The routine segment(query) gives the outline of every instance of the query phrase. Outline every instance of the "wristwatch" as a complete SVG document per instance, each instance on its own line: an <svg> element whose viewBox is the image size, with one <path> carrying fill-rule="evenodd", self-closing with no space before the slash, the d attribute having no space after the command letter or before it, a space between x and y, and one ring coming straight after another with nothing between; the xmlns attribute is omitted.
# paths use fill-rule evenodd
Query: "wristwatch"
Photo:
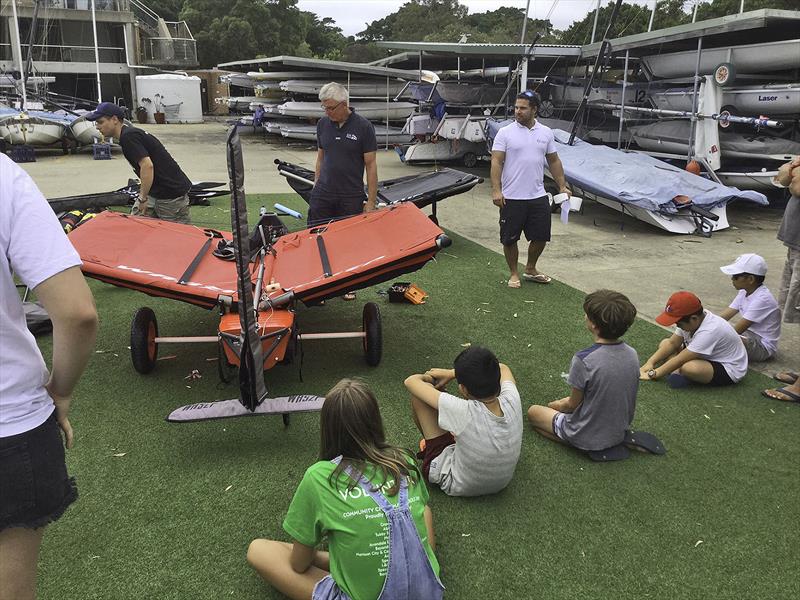
<svg viewBox="0 0 800 600"><path fill-rule="evenodd" d="M647 376L651 379L656 379L657 371L656 369L651 369L646 372Z"/></svg>

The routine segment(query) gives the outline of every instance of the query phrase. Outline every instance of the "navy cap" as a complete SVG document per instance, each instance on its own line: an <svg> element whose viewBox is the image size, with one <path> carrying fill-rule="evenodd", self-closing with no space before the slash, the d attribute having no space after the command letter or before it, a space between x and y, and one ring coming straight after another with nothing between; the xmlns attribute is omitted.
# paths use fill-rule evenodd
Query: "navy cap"
<svg viewBox="0 0 800 600"><path fill-rule="evenodd" d="M86 115L86 120L91 121L95 121L101 117L107 117L116 116L120 119L125 119L125 112L123 108L112 102L102 102L97 107L95 111Z"/></svg>

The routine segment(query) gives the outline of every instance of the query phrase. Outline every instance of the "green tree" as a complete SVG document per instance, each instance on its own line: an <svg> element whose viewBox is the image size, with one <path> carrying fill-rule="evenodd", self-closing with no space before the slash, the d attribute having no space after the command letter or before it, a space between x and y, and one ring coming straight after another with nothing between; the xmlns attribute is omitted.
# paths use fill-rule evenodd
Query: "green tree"
<svg viewBox="0 0 800 600"><path fill-rule="evenodd" d="M469 10L456 0L411 0L404 4L395 12L382 19L370 23L366 29L359 33L357 37L367 42L386 40L421 41L432 35L443 30L450 25L455 25L465 20Z"/></svg>
<svg viewBox="0 0 800 600"><path fill-rule="evenodd" d="M311 56L333 60L340 60L348 39L343 36L341 28L337 27L334 20L329 17L319 18L316 14L309 12L302 12L306 22L306 30L304 42L311 52Z"/></svg>
<svg viewBox="0 0 800 600"><path fill-rule="evenodd" d="M185 0L179 16L186 21L197 42L199 63L205 68L223 62L253 58L258 54L269 56L293 53L305 39L306 19L297 7L297 0L237 0L231 3L214 0Z"/></svg>
<svg viewBox="0 0 800 600"><path fill-rule="evenodd" d="M697 21L705 20L738 13L741 5L741 0L714 0L711 2L703 2L698 6L697 17ZM796 11L800 10L800 0L744 0L744 12L766 8L792 10ZM693 3L689 5L693 11Z"/></svg>
<svg viewBox="0 0 800 600"><path fill-rule="evenodd" d="M651 9L643 5L629 4L622 2L616 20L609 34L609 38L614 38L646 32L648 27ZM682 11L684 0L659 0L653 26L654 30L684 23L691 20L689 15ZM582 20L574 22L558 36L561 43L582 45L591 43L591 36L596 11L592 10ZM595 42L601 40L609 21L613 10L614 1L600 8L595 37Z"/></svg>

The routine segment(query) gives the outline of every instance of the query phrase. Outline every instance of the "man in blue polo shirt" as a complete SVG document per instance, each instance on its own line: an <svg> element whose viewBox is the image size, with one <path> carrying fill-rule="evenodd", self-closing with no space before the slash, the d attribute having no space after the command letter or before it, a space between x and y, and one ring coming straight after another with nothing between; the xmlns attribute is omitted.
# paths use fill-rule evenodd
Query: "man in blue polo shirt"
<svg viewBox="0 0 800 600"><path fill-rule="evenodd" d="M535 120L540 101L539 96L530 90L517 95L515 103L515 122L499 130L493 144L491 167L492 201L500 210L500 235L505 257L510 270L508 287L519 288L521 283L518 267L519 254L517 244L523 230L529 243L526 266L521 278L538 283L551 283L551 278L537 270L537 262L551 236L551 213L543 182L545 161L561 193L569 193L564 175L563 167L556 150L552 130Z"/></svg>
<svg viewBox="0 0 800 600"><path fill-rule="evenodd" d="M318 150L315 172L315 182L311 197L308 215L308 226L316 225L360 213L374 210L376 205L378 175L376 158L377 142L373 125L365 118L357 114L348 106L349 94L345 87L332 81L321 88L319 97L326 114L317 124L317 140ZM367 195L364 191L364 170L367 174Z"/></svg>

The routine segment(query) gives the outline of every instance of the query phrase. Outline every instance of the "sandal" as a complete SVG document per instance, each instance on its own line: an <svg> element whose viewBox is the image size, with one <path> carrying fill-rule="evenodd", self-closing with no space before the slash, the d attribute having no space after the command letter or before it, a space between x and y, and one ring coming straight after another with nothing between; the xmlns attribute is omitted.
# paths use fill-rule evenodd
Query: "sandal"
<svg viewBox="0 0 800 600"><path fill-rule="evenodd" d="M519 279L515 280L509 279L507 283L508 287L513 289L517 289L521 288L521 282Z"/></svg>
<svg viewBox="0 0 800 600"><path fill-rule="evenodd" d="M760 394L767 398L787 402L800 402L800 395L797 394L788 390L787 387L763 390ZM782 398L778 395L784 396Z"/></svg>
<svg viewBox="0 0 800 600"><path fill-rule="evenodd" d="M343 300L348 301L352 301L356 300L356 293L354 292L347 292L342 296Z"/></svg>
<svg viewBox="0 0 800 600"><path fill-rule="evenodd" d="M527 273L523 273L522 276L525 280L537 283L546 284L551 283L552 279L551 277L542 273L537 273L539 274L534 275Z"/></svg>
<svg viewBox="0 0 800 600"><path fill-rule="evenodd" d="M780 382L788 385L792 385L796 382L798 378L798 374L794 372L788 371L780 372L773 375L773 379Z"/></svg>

